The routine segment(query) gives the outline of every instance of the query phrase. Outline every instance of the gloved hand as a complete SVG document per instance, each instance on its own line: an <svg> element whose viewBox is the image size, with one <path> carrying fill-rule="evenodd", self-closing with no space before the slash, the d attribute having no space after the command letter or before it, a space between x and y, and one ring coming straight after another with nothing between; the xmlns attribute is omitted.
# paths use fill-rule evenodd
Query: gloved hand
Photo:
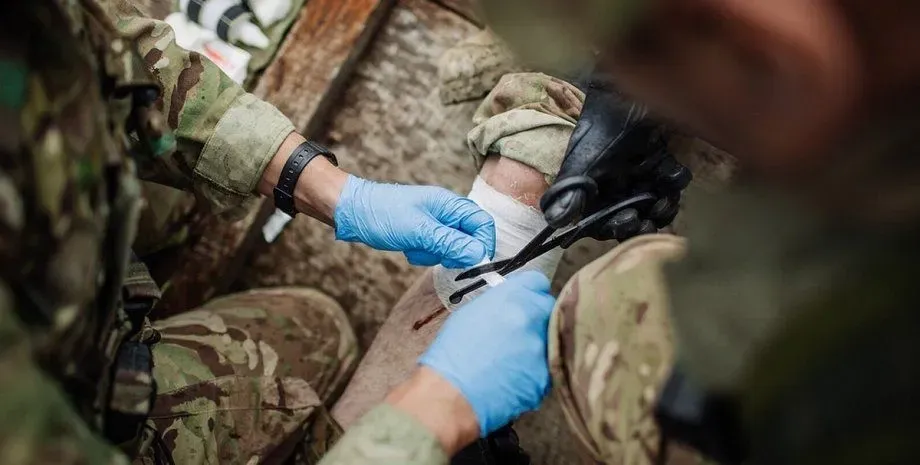
<svg viewBox="0 0 920 465"><path fill-rule="evenodd" d="M495 228L493 218L472 201L440 187L402 185L377 183L349 176L334 213L336 238L347 242L361 242L379 250L404 252L410 264L421 266L443 265L448 268L464 268L476 265L484 259L493 257L495 252Z"/></svg>
<svg viewBox="0 0 920 465"><path fill-rule="evenodd" d="M587 234L599 240L625 240L640 234L653 233L671 224L678 212L682 193L692 178L690 171L675 160L668 150L668 131L659 124L647 118L645 108L625 99L606 83L597 80L587 90L587 99L556 180L541 200L541 208L547 221L551 226L559 228L640 193L650 193L656 201L620 212Z"/></svg>
<svg viewBox="0 0 920 465"><path fill-rule="evenodd" d="M539 272L529 271L513 275L502 285L489 290L452 314L430 348L420 359L420 363L436 371L461 392L471 406L478 420L482 437L507 424L525 412L536 409L549 392L550 384L547 355L548 326L555 300L549 293L550 281Z"/></svg>
<svg viewBox="0 0 920 465"><path fill-rule="evenodd" d="M650 193L655 196L655 200L637 208L625 209L616 214L607 222L598 226L590 235L599 240L617 240L621 242L638 235L655 233L671 224L678 214L683 190L688 186L693 176L688 169L679 163L666 149L666 136L661 134L651 136L648 145L651 153L639 155L637 160L619 170L615 170L599 180L598 194L589 202L583 214L588 215L638 193Z"/></svg>

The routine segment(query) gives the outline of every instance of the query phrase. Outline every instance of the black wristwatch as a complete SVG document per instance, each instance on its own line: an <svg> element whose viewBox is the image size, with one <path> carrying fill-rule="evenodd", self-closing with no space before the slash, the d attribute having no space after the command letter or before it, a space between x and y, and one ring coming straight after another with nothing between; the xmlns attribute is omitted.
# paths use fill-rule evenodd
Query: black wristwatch
<svg viewBox="0 0 920 465"><path fill-rule="evenodd" d="M333 165L338 166L337 158L328 148L313 142L308 141L299 145L292 153L285 164L276 186L273 191L273 195L276 208L293 217L297 214L294 198L294 191L300 176L306 166L317 156L322 156L328 159Z"/></svg>

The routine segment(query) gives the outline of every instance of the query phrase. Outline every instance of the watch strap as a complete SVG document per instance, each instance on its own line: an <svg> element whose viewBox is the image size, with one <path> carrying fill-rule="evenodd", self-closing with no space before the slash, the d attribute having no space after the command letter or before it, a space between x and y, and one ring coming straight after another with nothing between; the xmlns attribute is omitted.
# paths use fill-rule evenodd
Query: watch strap
<svg viewBox="0 0 920 465"><path fill-rule="evenodd" d="M328 148L313 142L308 141L299 145L291 154L284 166L276 186L273 191L273 195L276 208L293 217L297 212L294 199L294 191L300 176L307 165L318 156L322 156L328 159L333 165L338 166L337 158Z"/></svg>

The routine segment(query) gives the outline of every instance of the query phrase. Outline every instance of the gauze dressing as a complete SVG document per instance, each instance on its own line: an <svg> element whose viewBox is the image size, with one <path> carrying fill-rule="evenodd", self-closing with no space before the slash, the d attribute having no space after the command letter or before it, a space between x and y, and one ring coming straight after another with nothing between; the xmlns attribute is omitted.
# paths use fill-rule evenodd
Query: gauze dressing
<svg viewBox="0 0 920 465"><path fill-rule="evenodd" d="M540 232L547 226L541 212L517 201L511 197L496 190L477 176L468 197L490 214L495 219L496 235L496 248L495 261L513 257ZM457 305L451 305L448 299L451 294L475 280L470 280L458 283L454 279L464 270L450 270L439 266L434 269L433 276L435 290L443 305L450 311L485 291L485 288L469 294ZM534 259L516 271L537 270L552 279L563 253L562 249L554 249ZM489 273L490 276L482 276L476 279L485 279L491 287L503 283L503 278L496 273Z"/></svg>

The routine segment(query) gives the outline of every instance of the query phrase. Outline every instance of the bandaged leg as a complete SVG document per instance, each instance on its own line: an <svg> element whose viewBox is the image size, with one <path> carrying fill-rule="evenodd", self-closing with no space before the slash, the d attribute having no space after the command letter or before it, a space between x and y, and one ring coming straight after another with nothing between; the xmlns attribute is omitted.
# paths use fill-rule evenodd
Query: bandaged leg
<svg viewBox="0 0 920 465"><path fill-rule="evenodd" d="M547 226L541 212L520 202L492 187L481 177L477 177L468 197L493 216L496 227L496 261L513 257L539 233ZM434 269L434 288L442 304L450 310L467 302L484 292L486 288L469 294L457 305L451 304L448 299L451 294L471 282L458 282L454 279L464 270L450 270L439 266ZM539 270L551 280L562 256L562 249L555 249L525 264L521 270ZM501 283L501 277L495 273L483 278L491 285Z"/></svg>
<svg viewBox="0 0 920 465"><path fill-rule="evenodd" d="M361 363L349 386L333 409L333 415L345 429L383 399L390 390L409 377L420 355L430 344L444 320L448 295L469 282L456 283L452 280L460 271L435 268L422 275L409 289L395 306ZM542 173L519 162L506 158L490 157L484 166L469 196L491 214L496 222L497 245L496 259L507 258L515 254L540 231L546 226L536 205L548 186ZM524 269L537 269L552 279L561 256L561 251L554 251L527 265Z"/></svg>

